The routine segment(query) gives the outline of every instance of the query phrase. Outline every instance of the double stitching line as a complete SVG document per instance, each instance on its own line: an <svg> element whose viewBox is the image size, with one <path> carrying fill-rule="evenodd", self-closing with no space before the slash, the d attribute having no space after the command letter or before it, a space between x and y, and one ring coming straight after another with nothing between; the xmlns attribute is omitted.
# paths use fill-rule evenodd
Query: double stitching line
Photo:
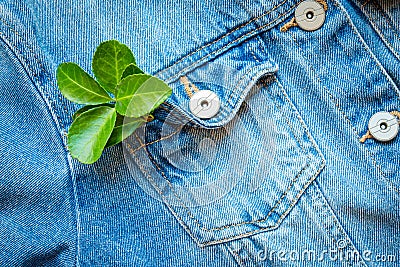
<svg viewBox="0 0 400 267"><path fill-rule="evenodd" d="M238 27L227 33L221 37L199 48L187 55L182 58L176 62L171 66L156 73L155 75L160 75L165 72L169 70L178 64L182 62L196 53L203 49L216 43L235 32L245 27L255 21L260 19L260 18L264 17L272 12L287 2L289 0L285 0L280 3L276 5L271 9L265 13L257 17L252 19L244 24Z"/></svg>
<svg viewBox="0 0 400 267"><path fill-rule="evenodd" d="M310 67L314 72L318 81L321 85L324 90L328 95L330 99L351 127L357 139L361 139L359 135L356 128L340 106L330 91L326 87L323 83L318 73L312 64L309 64ZM393 182L389 179L386 176L383 172L380 167L377 163L370 150L366 147L366 151L372 162L382 177L388 184L391 189L400 194L399 190ZM303 50L293 34L290 33L294 42L299 49L304 60L309 62L305 56L305 54ZM346 13L346 20L355 35L359 37L356 30L353 25L350 19ZM382 71L379 65L375 62L375 58L369 53L365 43L362 42L363 47L380 70ZM335 0L333 4L343 12L342 8L339 5ZM397 90L391 85L392 89L394 89L399 98Z"/></svg>
<svg viewBox="0 0 400 267"><path fill-rule="evenodd" d="M255 223L265 222L280 204L305 170L311 166L308 162L291 181L287 188L283 193L279 199L271 209L265 218L257 220L221 226L222 227L210 228L210 229L203 226L201 224L195 217L191 212L189 208L184 204L182 200L175 191L173 186L161 168L150 154L148 154L150 159L167 183L169 187L172 191L174 195L181 204L186 211L188 215L196 224L201 230L208 231L214 231L228 229L228 228L240 226ZM303 187L295 197L289 206L281 215L275 224L261 229L245 233L234 237L238 238L277 227L280 223L286 216L293 206L296 201L303 193L308 186L322 170L324 166L324 162L322 162L316 172ZM152 177L148 173L144 171L143 165L140 164L142 170L146 175L153 183L156 188L158 193L165 199L165 197L161 190L158 188L157 184ZM226 239L215 241L211 241L203 244L203 245L214 244L214 243L232 239L233 238L226 238ZM301 140L294 134L295 139L299 142L300 147L302 148L303 152L306 152L301 144L302 144ZM284 112L283 111L280 106L274 101L275 104L280 112ZM132 154L136 153L134 152L128 143L129 152ZM184 222L182 218L175 212L175 214L182 223ZM294 133L293 125L286 120L288 122L292 132ZM310 156L307 152L307 161L310 162ZM145 145L139 140L141 147Z"/></svg>
<svg viewBox="0 0 400 267"><path fill-rule="evenodd" d="M54 87L55 86L51 79L50 75L45 68L42 62L39 58L35 52L33 47L24 40L23 36L20 35L18 31L13 28L6 20L0 17L0 21L8 28L18 37L20 42L24 44L29 50L42 71L49 79L50 84ZM36 82L36 85L43 87L43 83L39 80L37 75L32 66L24 55L10 39L11 39L2 32L0 32L1 37L6 40L13 45L13 50L18 51L18 53L28 68L30 72L31 76L33 76ZM55 111L56 109L48 93L38 90L44 99L44 95L52 107ZM66 128L57 112L53 112L56 116L61 127L61 129L65 134L65 128ZM67 107L63 106L64 112L68 113ZM61 96L59 92L58 95L59 99L61 100ZM63 136L63 133L60 134Z"/></svg>
<svg viewBox="0 0 400 267"><path fill-rule="evenodd" d="M177 72L176 74L166 79L166 82L169 82L180 76L188 70L206 58L214 54L218 54L222 50L232 44L239 41L240 39L244 39L252 35L256 32L269 26L277 21L282 17L291 12L297 5L297 3L289 8L285 13L281 14L269 23L260 27L259 27L252 31L246 34L241 36L225 45L219 49L216 50L208 54L186 67ZM188 55L183 58L173 65L155 74L156 76L160 75L181 62L185 59L191 56L202 49L215 43L227 36L247 25L253 21L258 19L270 13L275 10L289 0L285 0L263 15L250 21L238 28L232 31L220 38L200 48Z"/></svg>

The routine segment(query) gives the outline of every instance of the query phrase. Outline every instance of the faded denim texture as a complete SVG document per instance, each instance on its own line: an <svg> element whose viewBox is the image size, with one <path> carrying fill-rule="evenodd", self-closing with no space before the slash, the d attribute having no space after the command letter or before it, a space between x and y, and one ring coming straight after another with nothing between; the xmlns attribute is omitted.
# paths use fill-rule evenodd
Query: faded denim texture
<svg viewBox="0 0 400 267"><path fill-rule="evenodd" d="M283 33L279 29L291 19L299 0L224 1L220 0L82 1L63 1L4 0L0 2L0 221L0 266L336 266L400 266L400 137L384 144L372 139L360 144L359 139L367 132L369 118L378 111L400 111L400 1L373 0L369 1L329 0L325 23L318 31L306 32L296 26ZM155 119L122 144L108 149L94 165L84 165L71 158L66 147L66 135L74 113L80 106L69 102L60 94L55 81L55 70L61 62L74 61L91 73L91 57L99 43L113 38L128 45L133 51L141 68L167 82L173 89L173 96L155 112ZM186 77L195 88L215 91L221 101L220 113L208 121L191 115L188 98L180 77ZM342 255L360 255L353 258Z"/></svg>

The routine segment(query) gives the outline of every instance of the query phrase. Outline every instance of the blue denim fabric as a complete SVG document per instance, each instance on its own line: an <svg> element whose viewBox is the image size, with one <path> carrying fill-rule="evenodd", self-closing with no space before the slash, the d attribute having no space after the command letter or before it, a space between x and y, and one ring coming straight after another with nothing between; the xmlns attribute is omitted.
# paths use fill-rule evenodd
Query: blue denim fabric
<svg viewBox="0 0 400 267"><path fill-rule="evenodd" d="M0 2L0 201L0 266L400 266L400 138L384 144L370 138L364 144L358 141L367 131L369 118L378 111L400 111L400 1L365 0L329 0L325 23L319 31L307 32L295 27L281 33L280 28L292 18L299 0L224 1L220 0L134 1L60 1L6 0ZM55 81L55 69L60 62L74 61L90 72L91 58L98 43L114 38L131 47L142 69L166 81L173 89L173 95L155 114L155 120L140 129L123 144L107 149L99 161L91 165L84 165L71 158L66 147L66 133L79 106L68 101L59 93ZM180 77L186 77L195 88L215 91L221 101L221 111L208 121L197 118L189 110L189 98Z"/></svg>

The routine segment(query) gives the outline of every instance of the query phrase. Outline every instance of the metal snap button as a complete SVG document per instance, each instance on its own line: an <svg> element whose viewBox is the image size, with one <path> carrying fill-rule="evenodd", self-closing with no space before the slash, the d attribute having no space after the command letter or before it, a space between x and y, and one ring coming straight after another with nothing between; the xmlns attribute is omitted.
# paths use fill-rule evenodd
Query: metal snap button
<svg viewBox="0 0 400 267"><path fill-rule="evenodd" d="M295 18L296 22L301 29L308 31L314 31L320 28L324 24L325 18L325 11L322 5L315 1L311 0L307 0L300 3L297 7L295 11Z"/></svg>
<svg viewBox="0 0 400 267"><path fill-rule="evenodd" d="M213 117L219 112L220 108L220 100L218 96L213 92L209 90L202 90L197 92L191 97L189 105L190 111L197 117L204 119L209 119Z"/></svg>
<svg viewBox="0 0 400 267"><path fill-rule="evenodd" d="M397 118L393 115L388 112L378 112L372 116L369 122L368 127L371 134L376 140L384 142L392 140L397 136L399 129L399 124Z"/></svg>

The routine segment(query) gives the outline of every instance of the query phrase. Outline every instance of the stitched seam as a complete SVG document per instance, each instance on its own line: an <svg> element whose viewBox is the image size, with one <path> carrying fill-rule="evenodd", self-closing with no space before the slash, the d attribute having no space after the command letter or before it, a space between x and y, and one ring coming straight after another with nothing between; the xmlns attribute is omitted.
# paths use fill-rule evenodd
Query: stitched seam
<svg viewBox="0 0 400 267"><path fill-rule="evenodd" d="M351 248L356 251L359 252L359 250L355 248L355 245L346 232L344 228L339 221L331 206L330 205L320 189L317 179L314 183L315 191L319 199L322 203L322 207L326 209L330 214L333 222L336 225L337 229L340 233L346 240L350 247ZM335 243L336 245L338 241L333 235L332 232L324 222L323 226L328 234ZM365 266L367 266L363 260L361 258L361 263ZM351 266L351 262L347 262L350 266ZM361 255L361 253L358 254Z"/></svg>
<svg viewBox="0 0 400 267"><path fill-rule="evenodd" d="M238 81L234 88L230 93L226 100L226 102L232 106L232 107L236 107L236 104L238 103L233 103L232 101L233 97L234 97L238 96L234 94L239 87L243 85L242 84L248 76L248 74L254 71L254 69L258 68L260 66L258 65L251 68L245 73L242 76ZM225 106L224 106L220 106L222 107L220 113L217 118L217 119L224 118L229 110L230 111L232 110L230 109L225 108ZM162 104L171 108L175 108L173 105L167 102L165 102ZM250 83L252 83L257 79L260 77L257 75L255 75L255 76L251 78ZM244 94L240 94L241 97ZM168 109L165 110L169 111ZM183 111L184 113L186 112L184 111Z"/></svg>
<svg viewBox="0 0 400 267"><path fill-rule="evenodd" d="M216 43L235 32L245 27L255 21L271 13L288 1L289 0L285 0L280 3L276 5L271 9L258 17L254 18L242 25L238 27L227 33L221 37L201 47L187 55L182 58L169 67L166 68L156 73L156 75L159 75L165 72L171 68L185 60L201 50Z"/></svg>
<svg viewBox="0 0 400 267"><path fill-rule="evenodd" d="M283 86L279 81L275 75L274 78L276 80L277 84L280 89L281 93L285 96L285 99L287 103L291 108L292 111L296 116L299 122L302 126L304 128L304 132L305 132L312 146L317 152L320 157L323 161L325 164L325 162L324 158L322 154L319 150L316 144L309 131L307 126L303 120L301 116L297 110L294 105L291 101ZM299 141L300 146L302 146L302 143L304 142Z"/></svg>
<svg viewBox="0 0 400 267"><path fill-rule="evenodd" d="M258 65L251 68L245 73L243 75L239 81L238 81L236 85L230 93L226 101L232 106L235 107L237 103L233 103L232 100L232 99L238 95L235 94L239 87L244 85L241 85L244 83L246 78L248 78L248 75L258 67ZM253 82L259 77L255 76L253 78L252 76L251 82Z"/></svg>
<svg viewBox="0 0 400 267"><path fill-rule="evenodd" d="M363 7L371 1L372 0L367 0L360 6Z"/></svg>
<svg viewBox="0 0 400 267"><path fill-rule="evenodd" d="M361 37L357 33L357 31L351 21L346 12L344 12L346 15L345 17L353 32L362 42L361 42L364 48L373 61L377 66L382 73L386 78L387 81L389 79L388 78L383 71L381 67L377 64L378 59L371 55L372 53ZM400 194L400 192L396 185L389 179L385 175L380 167L377 163L375 158L372 153L367 147L366 150L372 161L377 170L379 171L381 175L388 183L393 190ZM392 84L388 83L390 84L392 89L394 90L398 97L399 100L400 98L399 91L394 88ZM339 3L335 0L334 1L335 6L342 10L343 13L343 10L339 5ZM360 138L357 132L358 141ZM348 119L348 120L351 124L352 126L352 122ZM354 127L353 125L353 129L357 129Z"/></svg>
<svg viewBox="0 0 400 267"><path fill-rule="evenodd" d="M269 23L258 28L246 34L241 36L222 47L221 48L214 51L201 58L193 63L177 72L176 74L166 79L166 82L169 82L177 77L178 77L183 73L205 59L206 58L212 55L217 53L227 47L241 39L245 38L260 30L269 26L277 21L282 17L291 12L293 8L297 6L297 2L296 4L291 6L288 11L280 15ZM158 75L161 73L157 73L154 75Z"/></svg>
<svg viewBox="0 0 400 267"><path fill-rule="evenodd" d="M387 16L387 14L383 11L382 7L377 4L374 2L371 4L375 6L377 10L382 11L380 12L387 22L388 25L391 31L394 33L395 37L400 40L400 38L397 32L393 27L392 23ZM393 45L383 33L382 31L380 35L380 36L383 40L389 47L389 48L396 57L400 60L400 56L396 49L395 49ZM377 29L381 29L377 24L371 21L371 22Z"/></svg>
<svg viewBox="0 0 400 267"><path fill-rule="evenodd" d="M210 229L203 227L190 211L184 204L181 199L176 193L172 185L160 167L150 154L147 152L152 162L166 181L168 185L173 192L175 196L186 210L190 218L203 230L208 231L212 231L226 229L236 226L246 225L247 224L265 222L269 217L281 203L282 201L304 171L306 169L310 166L308 162L310 161L310 156L307 152L307 163L299 172L294 178L280 198L276 203L271 209L265 218L248 222L244 222L232 224ZM281 217L277 220L280 221L282 217L286 215L293 205L297 200L298 193L295 198L291 203L286 211L282 213ZM294 133L293 126L289 122L289 126L292 132L296 139L299 143L302 149L301 143L297 136ZM281 113L284 114L280 106L274 101L275 104ZM279 224L277 222L276 224L269 227L274 227ZM306 183L307 186L310 182ZM158 192L161 194L162 196L162 192ZM268 227L263 229L270 228ZM135 152L131 152L132 154Z"/></svg>
<svg viewBox="0 0 400 267"><path fill-rule="evenodd" d="M329 96L329 97L333 103L345 119L350 125L358 141L360 137L357 131L357 130L351 121L342 109L334 97L328 89L323 85L322 81L319 76L315 69L311 63L312 62L306 61L310 63L309 66L314 72L316 75L317 79ZM373 163L378 170L382 177L389 183L390 187L396 191L396 192L400 193L399 191L393 183L393 182L388 179L377 164L375 159L372 155L370 151L366 147L366 150ZM303 53L302 49L293 35L292 36L294 41L298 47L301 52ZM303 54L303 59L306 60L304 56Z"/></svg>
<svg viewBox="0 0 400 267"><path fill-rule="evenodd" d="M157 184L150 174L146 171L144 167L140 162L136 161L137 164L139 168L142 172L150 181L155 189L158 193L164 200L164 202L171 212L175 215L178 220L184 227L188 232L191 237L195 240L197 240L194 235L190 229L184 221L179 215L172 207L168 205L164 195L160 189L158 188ZM132 148L128 142L124 142L132 155L136 154L135 153L131 153ZM136 133L134 134L137 140L141 143L140 139L137 135ZM153 157L147 152L146 152L149 156L150 160ZM167 182L169 183L168 179Z"/></svg>
<svg viewBox="0 0 400 267"><path fill-rule="evenodd" d="M36 54L33 47L24 40L23 36L20 35L19 32L14 29L5 19L0 17L0 21L16 35L19 39L21 43L22 43L28 48L36 62L39 66L42 71L47 77L50 84L54 87L56 87L52 80L50 74L46 70L43 64ZM43 83L39 79L29 61L23 56L24 54L16 47L18 46L13 45L14 50L19 52L21 58L23 58L25 63L28 67L30 71L31 76L35 77L36 83L42 87ZM48 102L55 111L56 109L54 105L53 101L49 101L50 97L48 93L43 90L38 90L48 99L47 103ZM54 112L57 118L63 132L65 132L65 128L66 128L58 114ZM10 44L10 38L5 38L5 33L2 33L3 38L8 40ZM63 104L63 108L66 113L69 113L64 105ZM60 100L62 99L60 93L57 93ZM65 143L64 146L66 148Z"/></svg>
<svg viewBox="0 0 400 267"><path fill-rule="evenodd" d="M227 238L216 241L212 241L204 243L204 245L212 245L217 244L223 242L230 241L235 239L239 239L245 237L256 234L260 232L263 232L267 230L275 229L279 226L282 221L290 211L293 206L294 206L295 202L292 202L290 208L286 210L278 220L275 225L273 225L266 227L253 231L244 233L236 236L232 238ZM296 196L295 199L298 199L305 191L308 187L315 179L320 173L323 169L325 165L324 162L322 162L316 172L310 179L303 187Z"/></svg>
<svg viewBox="0 0 400 267"><path fill-rule="evenodd" d="M303 172L303 171L309 167L309 163L300 170L300 171L291 182L287 189L286 190L282 195L279 200L275 205L270 211L265 218L257 220L254 220L250 222L243 222L241 223L228 225L216 228L213 228L209 229L202 226L201 225L198 220L194 217L188 208L184 204L181 199L176 193L172 185L164 173L159 166L148 152L147 153L153 164L154 164L161 174L166 181L169 186L174 193L175 197L179 200L182 205L187 211L190 218L192 218L201 229L207 231L211 231L225 229L229 228L233 226L239 226L256 222L263 222L267 220L270 215L278 206L279 205L290 190L299 177ZM163 194L160 190L157 190L162 196ZM132 154L136 153L134 151L130 151L131 155Z"/></svg>
<svg viewBox="0 0 400 267"><path fill-rule="evenodd" d="M13 52L27 74L30 78L33 84L36 88L39 94L43 99L46 105L49 110L50 114L54 114L56 117L51 116L57 126L58 123L61 128L60 136L64 149L67 149L66 144L64 142L65 132L66 134L65 127L56 111L52 101L49 101L50 97L44 90L39 90L39 88L44 86L42 82L38 78L33 68L27 59L24 55L11 40L6 34L7 33L0 32L0 38L7 41L6 43ZM76 180L74 179L72 167L69 156L67 154L67 159L72 186L74 197L74 205L77 236L76 243L76 261L75 265L79 267L80 247L80 214L78 198L76 188ZM28 48L42 71L47 77L49 82L54 86L50 78L51 78L31 46L25 42L23 37L4 19L0 17L0 21L16 35L24 45ZM64 107L65 111L67 109Z"/></svg>
<svg viewBox="0 0 400 267"><path fill-rule="evenodd" d="M234 107L238 104L231 101L234 96L238 96L235 94L237 90L249 73L259 66L255 66L246 72L238 82L234 89L230 92L228 99L227 97L227 102L232 106ZM255 41L259 43L258 47L261 47L261 50L264 56L267 57L267 53L265 51L263 47L264 44L261 42L260 38L256 36ZM254 51L253 51L251 46L249 46L249 49L256 61L261 62L256 59ZM255 76L251 79L251 82L253 82L259 77ZM250 41L249 39L246 43Z"/></svg>
<svg viewBox="0 0 400 267"><path fill-rule="evenodd" d="M398 54L396 50L392 44L383 33L382 30L382 28L377 25L374 21L375 21L372 16L374 16L372 14L365 9L365 5L362 5L362 11L363 9L365 15L369 18L369 22L371 23L373 27L377 32L379 36L388 47L391 52L396 56L396 58L400 59L400 55ZM388 21L389 26L394 33L396 34L397 38L400 38L397 33L392 27L391 23ZM377 10L382 11L379 13L384 13L376 4L372 2L372 6L373 4L375 6ZM372 1L368 0L366 4ZM381 14L385 17L387 16L385 14Z"/></svg>
<svg viewBox="0 0 400 267"><path fill-rule="evenodd" d="M249 45L249 50L252 56L256 62L260 63L260 61L256 56L254 52L252 47L250 46Z"/></svg>
<svg viewBox="0 0 400 267"><path fill-rule="evenodd" d="M184 90L189 98L192 98L193 94L193 93L190 87L190 83L187 77L188 76L182 76L181 78L180 76L180 81L183 86L184 86Z"/></svg>
<svg viewBox="0 0 400 267"><path fill-rule="evenodd" d="M177 130L170 134L166 136L162 137L159 139L146 143L145 144L140 141L142 140L139 140L140 144L140 146L139 146L131 151L133 152L131 153L134 153L139 150L143 148L158 142L164 140L168 139L172 137L176 134L180 132L182 130L180 129Z"/></svg>
<svg viewBox="0 0 400 267"><path fill-rule="evenodd" d="M293 34L293 33L289 32L294 42L297 46L299 49L303 58L303 60L309 63L308 65L313 72L314 72L318 81L321 85L324 90L329 96L329 97L333 103L351 127L358 141L360 137L357 131L357 130L351 121L341 108L336 100L329 90L326 88L321 79L319 73L317 73L313 65L309 60L308 61L304 55L304 52L300 45ZM365 148L368 153L368 155L372 161L374 165L378 170L384 180L389 184L392 189L398 193L400 193L400 192L393 183L393 182L388 179L377 164L375 159L371 153L373 153L367 148ZM346 15L346 20L349 22L349 20L347 16ZM336 1L334 4L338 7ZM353 27L351 27L353 31L354 33L354 31ZM364 49L366 49L364 45L363 43ZM356 34L355 32L356 36L359 36Z"/></svg>
<svg viewBox="0 0 400 267"><path fill-rule="evenodd" d="M381 5L380 5L375 1L373 1L372 4L373 5L379 10L387 22L387 23L389 27L392 31L396 37L396 38L400 40L399 34L398 33L393 27L393 23L391 19L389 18L387 14L384 10Z"/></svg>

